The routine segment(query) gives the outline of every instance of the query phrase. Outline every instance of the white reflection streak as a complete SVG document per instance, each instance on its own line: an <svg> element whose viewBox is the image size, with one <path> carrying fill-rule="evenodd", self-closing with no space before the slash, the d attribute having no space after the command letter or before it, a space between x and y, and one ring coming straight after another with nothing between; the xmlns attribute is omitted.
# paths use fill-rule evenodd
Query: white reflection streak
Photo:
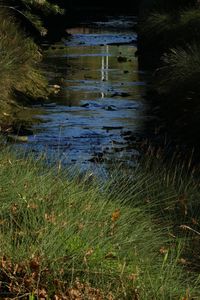
<svg viewBox="0 0 200 300"><path fill-rule="evenodd" d="M109 46L107 45L106 44L105 49L106 55L104 55L104 47L101 49L103 50L101 63L101 81L108 81L108 77L109 63ZM105 94L102 90L101 95L102 100L105 96Z"/></svg>
<svg viewBox="0 0 200 300"><path fill-rule="evenodd" d="M105 71L106 75L106 79L108 82L108 76L109 62L109 54L108 56L109 52L109 47L110 46L106 45L106 70Z"/></svg>

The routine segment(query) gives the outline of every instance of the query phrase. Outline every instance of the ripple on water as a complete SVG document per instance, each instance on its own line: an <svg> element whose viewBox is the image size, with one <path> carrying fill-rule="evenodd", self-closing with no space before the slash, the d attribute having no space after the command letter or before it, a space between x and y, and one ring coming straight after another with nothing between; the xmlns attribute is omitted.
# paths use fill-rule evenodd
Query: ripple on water
<svg viewBox="0 0 200 300"><path fill-rule="evenodd" d="M45 150L50 156L54 153L58 153L60 158L66 163L72 163L77 162L81 164L83 169L87 169L94 165L94 162L111 161L134 163L133 158L137 153L132 142L128 142L128 138L124 139L123 132L129 132L131 136L139 134L142 129L146 106L143 96L145 88L145 73L138 69L138 62L135 56L137 35L132 31L132 26L135 22L135 18L119 19L110 19L106 22L99 22L68 30L72 34L70 40L64 41L64 48L62 43L53 46L47 51L46 68L52 82L61 84L61 91L56 97L50 99L50 103L41 107L41 117L44 122L34 126L34 135L29 137L26 147L32 149L37 153Z"/></svg>

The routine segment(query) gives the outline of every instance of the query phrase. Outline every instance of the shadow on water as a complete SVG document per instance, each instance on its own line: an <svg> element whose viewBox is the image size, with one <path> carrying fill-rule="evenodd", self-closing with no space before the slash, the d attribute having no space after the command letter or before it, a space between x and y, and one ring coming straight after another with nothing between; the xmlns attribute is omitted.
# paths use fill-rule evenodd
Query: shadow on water
<svg viewBox="0 0 200 300"><path fill-rule="evenodd" d="M112 161L134 163L134 157L138 155L135 146L137 136L141 134L146 114L146 104L143 98L145 91L145 73L138 70L138 62L135 56L137 36L133 29L136 21L135 17L119 17L115 19L110 18L106 21L83 24L78 27L67 29L71 37L54 45L49 45L46 51L46 57L44 61L44 67L51 83L61 85L60 92L41 108L39 116L44 122L34 126L34 135L29 136L26 146L36 152L46 151L50 155L58 151L62 160L66 163L80 163L84 170L92 167L95 162ZM131 134L132 142L128 138Z"/></svg>

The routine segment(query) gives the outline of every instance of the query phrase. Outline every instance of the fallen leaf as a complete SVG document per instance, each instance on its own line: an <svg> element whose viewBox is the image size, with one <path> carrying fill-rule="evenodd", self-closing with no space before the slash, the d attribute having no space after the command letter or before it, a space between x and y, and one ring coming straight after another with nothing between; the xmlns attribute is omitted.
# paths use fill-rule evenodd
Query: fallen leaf
<svg viewBox="0 0 200 300"><path fill-rule="evenodd" d="M112 214L111 218L113 222L117 221L119 219L120 215L120 210L118 209L116 209Z"/></svg>
<svg viewBox="0 0 200 300"><path fill-rule="evenodd" d="M181 265L185 265L188 264L186 259L182 258L181 257L178 261L178 263L183 264Z"/></svg>
<svg viewBox="0 0 200 300"><path fill-rule="evenodd" d="M5 219L3 220L4 219L0 219L0 225L4 225L6 221Z"/></svg>
<svg viewBox="0 0 200 300"><path fill-rule="evenodd" d="M185 216L187 215L188 211L187 198L185 194L183 194L179 196L178 201L179 209L181 213Z"/></svg>
<svg viewBox="0 0 200 300"><path fill-rule="evenodd" d="M199 224L197 220L193 218L192 219L192 224L194 225L198 225Z"/></svg>
<svg viewBox="0 0 200 300"><path fill-rule="evenodd" d="M34 257L30 260L29 264L30 268L35 271L38 271L40 267L40 261L39 257Z"/></svg>
<svg viewBox="0 0 200 300"><path fill-rule="evenodd" d="M82 299L81 294L77 289L72 289L74 288L70 289L69 288L68 294L69 292L69 296L72 297L69 299L81 300Z"/></svg>
<svg viewBox="0 0 200 300"><path fill-rule="evenodd" d="M129 275L129 279L132 281L135 281L137 279L138 275L138 274L133 273Z"/></svg>
<svg viewBox="0 0 200 300"><path fill-rule="evenodd" d="M11 209L10 207L11 212L13 215L17 213L18 208L17 204L12 204Z"/></svg>
<svg viewBox="0 0 200 300"><path fill-rule="evenodd" d="M105 259L116 259L117 258L116 254L112 253L114 252L110 252L105 255Z"/></svg>
<svg viewBox="0 0 200 300"><path fill-rule="evenodd" d="M40 300L41 299L42 300L43 299L47 299L48 295L47 296L47 292L43 287L40 291L39 289L38 295Z"/></svg>
<svg viewBox="0 0 200 300"><path fill-rule="evenodd" d="M27 206L27 208L36 209L38 208L38 205L33 203L29 203Z"/></svg>
<svg viewBox="0 0 200 300"><path fill-rule="evenodd" d="M79 223L78 225L78 229L81 230L84 228L84 224L83 223Z"/></svg>
<svg viewBox="0 0 200 300"><path fill-rule="evenodd" d="M160 254L166 254L168 251L168 249L164 247L161 247L159 250Z"/></svg>
<svg viewBox="0 0 200 300"><path fill-rule="evenodd" d="M45 220L49 222L49 223L56 224L56 219L54 214L52 213L53 214L49 214L45 213Z"/></svg>
<svg viewBox="0 0 200 300"><path fill-rule="evenodd" d="M91 256L93 254L94 250L91 248L92 249L88 249L85 255L86 256Z"/></svg>

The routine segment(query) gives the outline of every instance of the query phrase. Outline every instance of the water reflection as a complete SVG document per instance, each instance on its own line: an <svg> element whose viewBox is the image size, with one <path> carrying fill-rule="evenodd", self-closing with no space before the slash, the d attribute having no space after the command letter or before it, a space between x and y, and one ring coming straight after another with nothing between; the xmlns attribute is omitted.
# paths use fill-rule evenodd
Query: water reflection
<svg viewBox="0 0 200 300"><path fill-rule="evenodd" d="M56 104L45 108L45 113L42 117L45 123L35 127L35 136L30 137L27 146L39 151L44 150L51 154L58 148L62 159L67 163L79 162L86 169L90 167L96 159L102 162L102 158L108 160L127 161L131 163L136 152L127 140L127 132L136 134L142 130L143 121L145 117L145 109L146 105L143 99L145 88L144 76L138 72L138 63L135 57L136 46L133 42L136 38L136 34L130 31L130 18L128 27L126 31L123 23L123 29L120 33L119 27L116 31L105 26L92 28L86 26L78 28L73 28L69 31L72 35L71 39L54 45L48 50L45 64L48 71L49 77L52 82L61 84L61 93L51 100Z"/></svg>
<svg viewBox="0 0 200 300"><path fill-rule="evenodd" d="M109 47L108 45L104 45L106 46L102 47L102 53L106 53L105 57L103 54L102 56L101 73L101 80L102 82L107 81L108 81L108 76L109 72L108 74L109 66ZM104 98L105 96L105 94L102 90L101 94L101 98Z"/></svg>

